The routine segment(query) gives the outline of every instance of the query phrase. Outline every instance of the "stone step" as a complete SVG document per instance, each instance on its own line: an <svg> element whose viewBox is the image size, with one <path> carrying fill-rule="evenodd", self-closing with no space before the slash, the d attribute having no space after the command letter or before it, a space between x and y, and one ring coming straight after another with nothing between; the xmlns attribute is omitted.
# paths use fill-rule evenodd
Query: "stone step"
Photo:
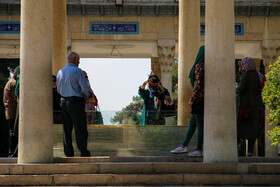
<svg viewBox="0 0 280 187"><path fill-rule="evenodd" d="M268 174L279 175L280 180L280 163L240 163L236 164L224 163L206 164L206 163L162 162L143 162L139 163L135 162L121 162L117 163L107 162L102 162L98 163L65 163L43 164L0 164L0 175L37 175L60 174L178 174L182 173L199 174L250 174Z"/></svg>
<svg viewBox="0 0 280 187"><path fill-rule="evenodd" d="M201 157L187 157L186 154L179 154L177 155L175 154L171 156L106 156L84 157L54 157L54 163L85 163L104 162L199 162L203 162L203 158ZM273 158L265 157L239 157L238 160L239 163L280 163L280 157ZM0 157L0 163L17 163L17 158L14 158Z"/></svg>
<svg viewBox="0 0 280 187"><path fill-rule="evenodd" d="M280 186L280 162L276 159L263 158L245 159L241 162L237 163L216 163L208 164L202 162L202 157L198 158L193 158L182 156L176 156L172 157L99 157L81 158L77 157L71 158L54 158L54 163L44 164L16 164L17 158L4 158L0 159L0 186L12 186L16 185L39 186L64 186L115 185L179 185L247 185L260 186L275 185Z"/></svg>
<svg viewBox="0 0 280 187"><path fill-rule="evenodd" d="M265 186L269 185L271 186L280 185L280 179L279 175L258 175L236 174L187 174L181 173L183 174L62 174L40 175L0 175L0 185L5 186L25 185L32 186L75 186L104 185L172 185L236 185L234 186L242 185Z"/></svg>

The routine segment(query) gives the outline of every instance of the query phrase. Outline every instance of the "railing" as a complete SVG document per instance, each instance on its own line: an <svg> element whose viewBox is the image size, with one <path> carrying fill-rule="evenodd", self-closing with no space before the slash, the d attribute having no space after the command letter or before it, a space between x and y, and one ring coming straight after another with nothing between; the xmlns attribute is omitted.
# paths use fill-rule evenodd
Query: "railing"
<svg viewBox="0 0 280 187"><path fill-rule="evenodd" d="M180 145L183 141L187 130L187 126L177 126L176 116L168 117L164 117L165 124L159 125L141 125L141 112L129 111L123 113L126 118L121 124L114 125L111 120L116 114L120 114L120 111L102 111L103 123L105 125L97 125L93 122L95 121L96 111L87 111L88 128L88 148L92 156L164 156L171 155L170 151ZM54 157L64 157L63 148L63 129L62 124L56 124L53 126L54 134ZM75 152L75 156L80 156L80 153L76 145L75 136L73 130L73 144ZM196 141L196 133L189 144L190 150L195 149ZM140 117L140 123L138 121ZM167 122L171 120L171 123Z"/></svg>

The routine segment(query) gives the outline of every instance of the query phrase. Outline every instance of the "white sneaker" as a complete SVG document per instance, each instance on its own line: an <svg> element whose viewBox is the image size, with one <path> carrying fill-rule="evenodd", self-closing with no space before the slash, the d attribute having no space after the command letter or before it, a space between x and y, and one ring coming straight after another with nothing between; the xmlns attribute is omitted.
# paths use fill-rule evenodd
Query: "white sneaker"
<svg viewBox="0 0 280 187"><path fill-rule="evenodd" d="M170 151L170 152L174 154L187 153L188 151L187 146L183 146L181 145L175 149Z"/></svg>
<svg viewBox="0 0 280 187"><path fill-rule="evenodd" d="M188 152L188 156L202 156L202 151L201 151L197 149L195 149L195 150L189 153Z"/></svg>

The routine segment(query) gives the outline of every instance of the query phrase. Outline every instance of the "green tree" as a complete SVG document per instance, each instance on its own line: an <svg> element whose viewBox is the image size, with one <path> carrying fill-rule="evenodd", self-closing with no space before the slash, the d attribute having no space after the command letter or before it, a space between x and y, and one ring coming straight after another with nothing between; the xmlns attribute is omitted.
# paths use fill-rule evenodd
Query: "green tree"
<svg viewBox="0 0 280 187"><path fill-rule="evenodd" d="M173 64L172 65L172 98L176 106L177 106L178 96L178 61L179 60L175 59Z"/></svg>
<svg viewBox="0 0 280 187"><path fill-rule="evenodd" d="M115 113L117 114L112 118L110 120L112 123L117 124L121 124L140 125L141 123L142 113L143 105L143 101L141 97L139 96L133 96L132 100L134 100L131 103L120 111ZM177 107L178 93L178 60L175 60L172 66L172 98L175 104L176 109ZM177 121L175 118L174 121Z"/></svg>
<svg viewBox="0 0 280 187"><path fill-rule="evenodd" d="M266 75L267 80L265 84L265 86L262 93L263 100L270 111L270 114L266 118L270 121L270 125L274 125L274 126L273 130L269 131L268 134L269 137L272 142L272 146L273 145L277 146L280 142L280 125L279 127L280 119L280 56L277 61L273 64L269 66L270 70Z"/></svg>
<svg viewBox="0 0 280 187"><path fill-rule="evenodd" d="M113 123L116 124L123 124L136 125L140 125L141 121L143 105L144 102L140 96L133 96L132 101L131 103L120 111L115 113L117 114L112 118L109 120Z"/></svg>

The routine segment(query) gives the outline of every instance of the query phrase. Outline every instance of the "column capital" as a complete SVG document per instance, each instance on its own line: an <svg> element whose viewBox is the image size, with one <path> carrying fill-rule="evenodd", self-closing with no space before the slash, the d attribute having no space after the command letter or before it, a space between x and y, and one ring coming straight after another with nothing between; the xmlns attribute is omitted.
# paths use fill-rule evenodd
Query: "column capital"
<svg viewBox="0 0 280 187"><path fill-rule="evenodd" d="M163 47L168 46L172 47L170 46L174 46L175 48L176 40L174 39L159 39L158 42L158 46Z"/></svg>
<svg viewBox="0 0 280 187"><path fill-rule="evenodd" d="M261 53L264 60L264 64L266 68L267 67L272 64L277 60L278 56L280 56L280 40L263 40L263 42L261 44Z"/></svg>
<svg viewBox="0 0 280 187"><path fill-rule="evenodd" d="M175 46L176 42L175 39L160 39L162 40L158 40L158 50L159 62L161 66L161 71L166 72L171 72L171 65L173 64L175 53Z"/></svg>
<svg viewBox="0 0 280 187"><path fill-rule="evenodd" d="M175 39L161 39L159 40L158 41L158 52L160 68L161 76L161 81L164 87L168 89L171 93L172 87L172 73L171 75L172 69L172 65L174 61L175 51Z"/></svg>
<svg viewBox="0 0 280 187"><path fill-rule="evenodd" d="M151 65L152 73L158 75L161 80L161 74L160 69L159 58L157 57L152 57L151 60Z"/></svg>

